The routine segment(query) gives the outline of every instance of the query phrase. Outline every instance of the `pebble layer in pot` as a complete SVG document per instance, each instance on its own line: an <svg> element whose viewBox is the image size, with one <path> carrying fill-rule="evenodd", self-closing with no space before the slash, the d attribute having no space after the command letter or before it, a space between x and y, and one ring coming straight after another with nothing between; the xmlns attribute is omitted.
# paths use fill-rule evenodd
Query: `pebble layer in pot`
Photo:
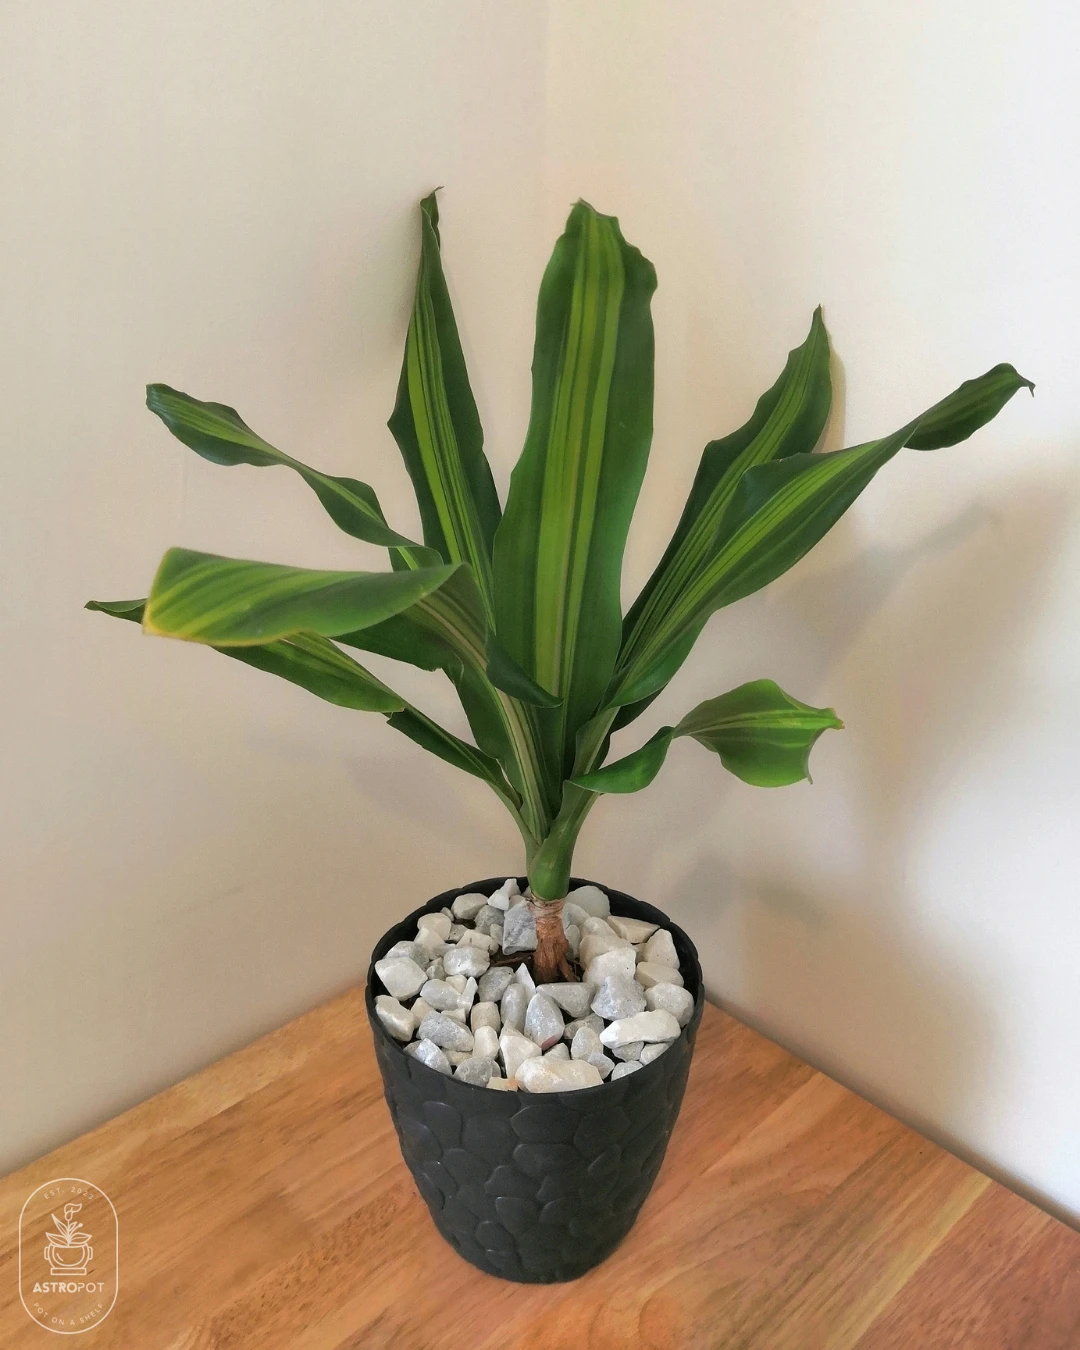
<svg viewBox="0 0 1080 1350"><path fill-rule="evenodd" d="M832 710L804 704L762 678L705 701L612 761L610 743L664 691L713 613L762 587L800 560L902 447L926 451L965 440L1028 383L1007 363L993 367L883 438L825 454L817 450L831 404L829 342L819 308L804 339L741 429L706 446L682 516L652 575L624 617L620 602L623 551L650 450L653 392L652 265L623 238L616 220L578 202L540 283L529 430L502 509L488 462L442 267L435 195L422 201L419 275L391 427L418 497L423 543L390 526L370 485L313 468L259 436L231 407L151 384L146 402L179 441L215 465L288 466L310 487L335 524L358 541L390 550L391 571L326 571L255 562L173 547L164 555L146 598L87 606L142 625L144 632L197 642L348 708L383 713L395 730L491 787L514 820L524 845L525 875L446 893L400 924L377 945L367 996L386 1089L407 1159L443 1233L477 1266L519 1280L569 1279L601 1259L626 1232L656 1172L681 1098L703 994L694 946L662 913L617 892L571 883L571 857L584 820L603 794L636 791L652 782L675 738L692 738L745 783L772 788L806 779L809 752L823 730L841 725ZM449 676L459 695L473 740L449 730L364 667L351 653L368 651Z"/></svg>

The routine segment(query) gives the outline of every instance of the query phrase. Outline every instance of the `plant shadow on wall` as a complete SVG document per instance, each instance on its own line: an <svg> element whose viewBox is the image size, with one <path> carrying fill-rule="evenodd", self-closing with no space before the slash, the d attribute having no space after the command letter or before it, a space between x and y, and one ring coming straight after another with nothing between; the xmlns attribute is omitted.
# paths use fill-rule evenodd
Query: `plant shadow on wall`
<svg viewBox="0 0 1080 1350"><path fill-rule="evenodd" d="M146 599L91 604L150 633L200 643L344 707L383 714L397 731L494 790L521 833L537 935L534 975L542 982L573 976L561 914L579 831L600 796L636 792L653 782L676 738L690 738L754 787L784 787L808 777L808 756L821 733L843 725L832 710L804 704L764 677L708 698L614 763L607 758L612 734L635 721L677 674L713 614L775 581L817 544L886 464L901 451L932 452L965 441L1031 383L1005 362L964 384L887 436L842 450L816 453L832 401L829 343L821 310L743 427L707 445L679 524L657 567L624 617L620 602L623 554L652 438L654 268L622 235L616 220L578 202L542 279L538 304L530 427L503 507L496 494L443 272L435 195L422 202L420 272L394 411L389 422L413 482L423 526L422 544L398 533L385 519L373 488L357 479L327 475L273 446L226 404L201 401L163 384L148 386L147 405L186 447L218 466L288 467L315 493L335 524L354 538L389 550L390 571L370 572L304 569L173 548L164 555ZM341 645L448 675L458 695L475 742L461 738L344 652Z"/></svg>
<svg viewBox="0 0 1080 1350"><path fill-rule="evenodd" d="M665 884L674 895L708 897L708 908L679 915L696 930L705 949L731 949L729 971L738 1010L913 1124L944 1130L951 1142L977 1130L993 1109L1000 1043L995 994L980 979L960 940L946 949L920 920L908 876L913 848L958 761L1010 718L1027 694L1021 662L1039 612L1036 601L1080 498L1080 482L1043 477L1002 488L998 500L971 507L914 544L895 549L872 546L830 571L796 579L767 598L747 602L747 629L760 622L789 636L809 692L825 689L843 705L855 767L850 802L859 861L840 878L834 873L827 883L791 881L790 871L759 850L750 866L733 864L714 847L718 819L736 815L739 786L725 784L682 856L693 860L680 869L673 855ZM651 834L686 828L686 797L677 791L665 796ZM634 831L627 832L622 866L649 870L650 858L635 858ZM857 672L840 691L837 672L847 660ZM888 623L873 623L887 605Z"/></svg>

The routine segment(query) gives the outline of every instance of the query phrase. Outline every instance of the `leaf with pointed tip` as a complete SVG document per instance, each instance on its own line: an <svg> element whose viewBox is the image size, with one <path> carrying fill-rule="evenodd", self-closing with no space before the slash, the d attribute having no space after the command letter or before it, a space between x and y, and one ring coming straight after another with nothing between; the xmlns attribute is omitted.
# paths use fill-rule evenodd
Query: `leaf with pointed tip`
<svg viewBox="0 0 1080 1350"><path fill-rule="evenodd" d="M782 373L769 391L760 398L750 419L739 430L706 446L686 505L666 552L627 615L624 625L623 652L630 658L677 601L692 577L707 557L725 511L744 472L755 465L814 450L824 428L831 404L830 352L820 306L815 310L807 340L790 352ZM633 717L627 713L618 723L625 726Z"/></svg>
<svg viewBox="0 0 1080 1350"><path fill-rule="evenodd" d="M297 472L316 494L329 515L343 531L359 539L381 546L416 549L420 547L387 526L373 488L352 478L324 474L305 465L269 444L244 422L234 408L218 403L201 401L161 383L147 385L146 406L159 417L177 439L208 461L221 465L286 466ZM426 565L436 564L441 560L435 555L423 559Z"/></svg>
<svg viewBox="0 0 1080 1350"><path fill-rule="evenodd" d="M1011 366L1002 363L977 379L966 381L956 391L889 437L830 454L795 455L751 467L741 477L706 559L668 612L636 650L624 652L608 701L613 704L634 703L651 695L669 681L711 613L763 587L799 561L828 531L888 460L907 444L929 449L956 443L990 420L1019 389L1034 387Z"/></svg>
<svg viewBox="0 0 1080 1350"><path fill-rule="evenodd" d="M403 572L379 573L315 570L228 558L174 547L164 555L146 603L142 626L152 634L217 645L254 645L306 631L330 637L381 622L415 605L443 585L458 570L453 565Z"/></svg>
<svg viewBox="0 0 1080 1350"><path fill-rule="evenodd" d="M547 777L556 787L573 760L577 729L594 714L611 675L621 639L620 573L628 528L646 465L652 429L653 333L649 307L656 280L652 265L624 240L614 217L602 216L582 201L573 210L544 275L538 301L531 418L523 452L513 473L506 509L495 539L496 633L512 657L539 686L563 701L536 721L542 729Z"/></svg>
<svg viewBox="0 0 1080 1350"><path fill-rule="evenodd" d="M661 768L672 740L687 735L718 754L725 768L748 784L766 787L782 786L810 778L808 763L810 751L823 731L844 726L832 709L815 708L795 700L771 680L757 680L741 686L717 698L700 703L674 727L661 727L640 749L596 771L574 778L575 785L595 792L624 793L637 791L651 783Z"/></svg>
<svg viewBox="0 0 1080 1350"><path fill-rule="evenodd" d="M483 447L483 433L470 385L449 295L442 268L436 196L434 192L421 202L421 253L419 274L395 408L388 424L401 452L418 498L425 543L448 562L466 562L473 568L486 612L490 615L492 602L491 551L500 515L499 501Z"/></svg>

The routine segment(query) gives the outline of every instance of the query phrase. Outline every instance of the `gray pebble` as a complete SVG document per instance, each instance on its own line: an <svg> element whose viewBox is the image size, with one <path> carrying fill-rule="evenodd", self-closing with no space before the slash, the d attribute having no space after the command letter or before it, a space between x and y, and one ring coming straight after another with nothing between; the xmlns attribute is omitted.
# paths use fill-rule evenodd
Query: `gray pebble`
<svg viewBox="0 0 1080 1350"><path fill-rule="evenodd" d="M493 966L479 978L477 998L481 1002L497 1002L501 999L507 988L514 978L512 969L507 966Z"/></svg>
<svg viewBox="0 0 1080 1350"><path fill-rule="evenodd" d="M695 1000L688 990L669 982L660 982L646 989L645 995L647 1008L653 1010L659 1008L673 1013L681 1028L686 1026L692 1016Z"/></svg>
<svg viewBox="0 0 1080 1350"><path fill-rule="evenodd" d="M503 911L487 903L476 915L474 921L474 929L479 932L490 935L493 924L501 924L503 920Z"/></svg>
<svg viewBox="0 0 1080 1350"><path fill-rule="evenodd" d="M633 1072L639 1070L642 1066L639 1061L628 1061L616 1065L611 1075L612 1081L626 1076Z"/></svg>
<svg viewBox="0 0 1080 1350"><path fill-rule="evenodd" d="M448 1075L452 1072L450 1062L442 1049L429 1040L421 1040L406 1047L407 1052L413 1053L418 1060L441 1073Z"/></svg>
<svg viewBox="0 0 1080 1350"><path fill-rule="evenodd" d="M611 1052L618 1060L625 1061L637 1060L641 1058L641 1053L644 1047L644 1042L640 1041L636 1041L627 1044L623 1046L609 1047Z"/></svg>
<svg viewBox="0 0 1080 1350"><path fill-rule="evenodd" d="M644 1065L651 1062L662 1054L668 1049L671 1042L662 1042L643 1046L640 1056L640 1062Z"/></svg>
<svg viewBox="0 0 1080 1350"><path fill-rule="evenodd" d="M597 1031L591 1027L582 1025L573 1036L570 1048L571 1057L575 1059L589 1059L592 1054L603 1054L603 1047Z"/></svg>
<svg viewBox="0 0 1080 1350"><path fill-rule="evenodd" d="M480 1027L485 1026L492 1028L497 1032L501 1029L501 1018L497 1004L493 1001L481 1001L475 1003L471 1010L470 1017L470 1024L475 1034Z"/></svg>
<svg viewBox="0 0 1080 1350"><path fill-rule="evenodd" d="M494 1064L492 1058L480 1057L469 1057L454 1069L454 1077L464 1082L480 1087L485 1087L493 1075Z"/></svg>
<svg viewBox="0 0 1080 1350"><path fill-rule="evenodd" d="M608 1058L604 1053L598 1052L588 1056L587 1062L597 1068L601 1075L602 1079L607 1079L611 1074L615 1066L612 1060Z"/></svg>
<svg viewBox="0 0 1080 1350"><path fill-rule="evenodd" d="M503 924L502 949L507 954L535 950L537 943L537 936L535 918L530 905L519 905L507 911Z"/></svg>
<svg viewBox="0 0 1080 1350"><path fill-rule="evenodd" d="M421 947L414 941L398 941L388 950L383 959L389 960L394 959L408 959L420 964L424 964L424 953Z"/></svg>
<svg viewBox="0 0 1080 1350"><path fill-rule="evenodd" d="M458 1021L443 1014L433 1013L421 1022L418 1034L421 1040L429 1040L444 1050L463 1051L473 1051L474 1039L472 1033Z"/></svg>
<svg viewBox="0 0 1080 1350"><path fill-rule="evenodd" d="M445 968L441 957L431 962L426 971L429 979L437 980L441 980L445 979Z"/></svg>
<svg viewBox="0 0 1080 1350"><path fill-rule="evenodd" d="M515 981L507 987L500 1004L500 1012L503 1029L509 1027L523 1033L526 1013L529 1001L529 994L523 985Z"/></svg>
<svg viewBox="0 0 1080 1350"><path fill-rule="evenodd" d="M588 1016L570 1021L565 1028L564 1037L572 1041L578 1030L584 1026L594 1030L598 1035L603 1029L605 1024L603 1018L591 1012Z"/></svg>
<svg viewBox="0 0 1080 1350"><path fill-rule="evenodd" d="M451 1009L460 1007L461 994L442 979L430 979L422 987L420 992L421 996L430 1007L439 1012L445 1012Z"/></svg>

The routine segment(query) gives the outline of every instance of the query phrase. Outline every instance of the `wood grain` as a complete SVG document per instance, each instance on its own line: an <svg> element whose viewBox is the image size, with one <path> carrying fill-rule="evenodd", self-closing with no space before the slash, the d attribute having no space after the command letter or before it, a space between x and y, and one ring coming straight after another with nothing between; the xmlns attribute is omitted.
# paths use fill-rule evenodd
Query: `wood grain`
<svg viewBox="0 0 1080 1350"><path fill-rule="evenodd" d="M114 1313L86 1336L86 1350L592 1350L1071 1350L1080 1345L1080 1236L716 1009L706 1008L682 1114L659 1180L628 1240L605 1265L570 1286L519 1286L485 1276L464 1262L438 1237L398 1152L377 1073L360 990L355 989L0 1182L0 1343L9 1350L57 1345L22 1309L17 1293L17 1222L22 1203L36 1186L56 1176L81 1176L104 1188L118 1207L121 1249L121 1290Z"/></svg>

